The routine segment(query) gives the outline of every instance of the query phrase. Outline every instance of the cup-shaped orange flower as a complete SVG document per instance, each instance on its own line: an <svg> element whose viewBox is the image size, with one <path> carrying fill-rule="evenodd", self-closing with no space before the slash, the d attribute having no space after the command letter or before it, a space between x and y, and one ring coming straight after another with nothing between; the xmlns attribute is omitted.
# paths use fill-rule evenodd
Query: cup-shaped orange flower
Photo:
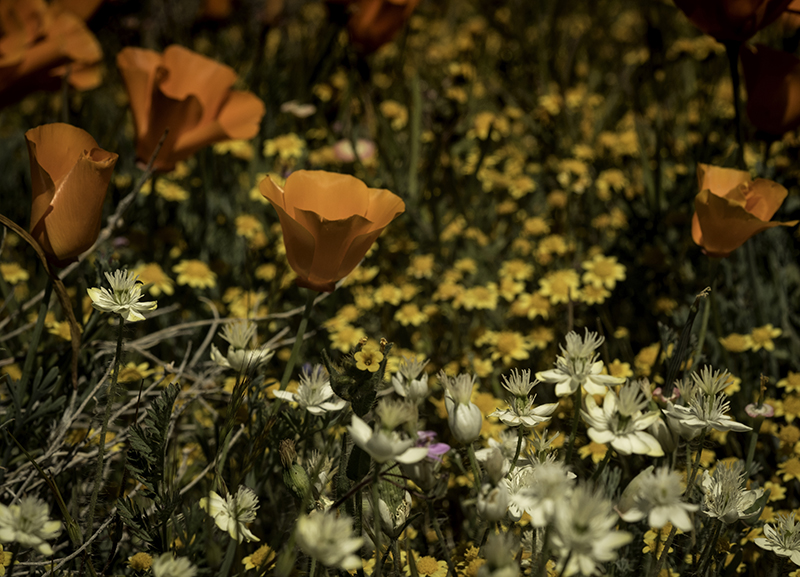
<svg viewBox="0 0 800 577"><path fill-rule="evenodd" d="M0 105L17 101L34 89L57 89L65 76L75 89L86 90L98 86L101 81L99 64L102 58L102 50L99 43L80 17L60 6L46 4L43 0L0 0Z"/></svg>
<svg viewBox="0 0 800 577"><path fill-rule="evenodd" d="M332 292L337 281L345 277L355 268L385 227L406 209L404 202L389 190L368 188L364 182L352 176L321 171L300 171L292 172L282 189L268 177L260 182L260 191L276 209L281 223L288 262L297 275L297 285L322 292Z"/></svg>
<svg viewBox="0 0 800 577"><path fill-rule="evenodd" d="M96 240L100 231L103 206L106 193L118 155L101 149L91 135L79 128L66 124L57 123L45 125L29 130L25 135L29 154L32 185L31 234L56 263L61 264L73 259L89 248Z"/></svg>
<svg viewBox="0 0 800 577"><path fill-rule="evenodd" d="M149 160L165 130L169 128L169 133L154 163L154 169L161 171L171 171L177 162L185 159L209 144L230 139L249 139L257 134L265 111L264 103L251 92L237 91L230 89L238 78L233 69L178 45L171 45L161 54L150 50L129 47L122 50L117 57L117 63L129 94L137 141L136 151L138 160L144 164Z"/></svg>
<svg viewBox="0 0 800 577"><path fill-rule="evenodd" d="M764 179L751 180L749 172L703 164L698 164L698 180L700 192L695 199L695 213L692 224L692 236L695 243L702 247L709 256L718 257L725 257L754 235L766 229L778 226L795 226L799 221L781 222L769 221L787 196L787 190L777 183Z"/></svg>
<svg viewBox="0 0 800 577"><path fill-rule="evenodd" d="M800 59L789 53L772 49L762 45L743 47L740 53L748 96L747 113L751 122L757 129L775 136L779 136L800 126Z"/></svg>
<svg viewBox="0 0 800 577"><path fill-rule="evenodd" d="M677 7L683 11L692 23L702 31L722 42L729 41L743 41L749 39L757 32L777 19L785 10L792 0L674 0Z"/></svg>

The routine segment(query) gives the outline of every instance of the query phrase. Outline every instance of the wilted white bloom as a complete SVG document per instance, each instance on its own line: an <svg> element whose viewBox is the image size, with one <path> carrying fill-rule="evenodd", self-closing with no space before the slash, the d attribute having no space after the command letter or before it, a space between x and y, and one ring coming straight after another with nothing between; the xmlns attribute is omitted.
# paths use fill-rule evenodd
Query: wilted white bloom
<svg viewBox="0 0 800 577"><path fill-rule="evenodd" d="M513 536L508 533L502 534L493 533L488 536L486 544L483 550L483 556L486 561L478 570L477 577L517 577L519 574L519 566L516 560L518 545Z"/></svg>
<svg viewBox="0 0 800 577"><path fill-rule="evenodd" d="M408 399L418 404L425 400L428 396L428 375L422 372L428 361L421 362L415 359L404 358L401 361L398 369L398 373L392 376L392 385L394 390L398 395Z"/></svg>
<svg viewBox="0 0 800 577"><path fill-rule="evenodd" d="M243 320L225 325L222 331L222 336L229 344L227 355L223 356L215 345L211 344L211 359L217 364L224 367L233 369L239 372L245 372L267 362L272 358L274 351L266 347L250 348L250 342L256 332L256 326L248 320Z"/></svg>
<svg viewBox="0 0 800 577"><path fill-rule="evenodd" d="M476 506L479 516L489 522L497 522L504 518L507 511L510 500L510 496L507 484L501 481L498 485L494 486L489 483L483 484L479 493Z"/></svg>
<svg viewBox="0 0 800 577"><path fill-rule="evenodd" d="M452 435L462 443L468 444L477 439L480 435L483 418L479 408L471 400L471 396L474 385L474 377L462 373L453 379L441 371L439 377L445 389L445 405L448 415L448 422Z"/></svg>
<svg viewBox="0 0 800 577"><path fill-rule="evenodd" d="M347 428L355 444L365 451L378 463L383 463L390 459L405 464L415 463L427 457L428 449L424 447L415 447L416 440L403 437L397 432L378 427L374 430L357 416L353 415L351 423Z"/></svg>
<svg viewBox="0 0 800 577"><path fill-rule="evenodd" d="M557 357L555 369L540 372L536 374L536 378L544 382L556 383L555 394L560 397L572 395L581 385L589 394L603 394L609 386L623 383L625 379L602 374L603 365L595 351L602 343L604 338L587 329L583 339L572 330L566 337L566 347L560 347L562 354Z"/></svg>
<svg viewBox="0 0 800 577"><path fill-rule="evenodd" d="M659 442L645 430L661 417L655 410L643 414L641 410L647 406L647 401L641 395L640 391L635 383L630 383L621 389L619 398L611 388L606 391L602 407L599 407L591 394L586 397L586 410L580 411L588 426L587 434L596 443L609 444L618 452L625 455L642 454L656 457L664 454Z"/></svg>
<svg viewBox="0 0 800 577"><path fill-rule="evenodd" d="M701 382L707 390L714 390L719 384L719 379L708 379L698 378L694 375L691 381L685 379L677 384L682 404L674 404L669 400L664 411L667 415L676 425L681 435L689 439L693 438L709 427L719 431L730 431L743 432L751 430L749 426L736 422L729 416L725 414L729 409L729 403L724 393L708 394L701 388Z"/></svg>
<svg viewBox="0 0 800 577"><path fill-rule="evenodd" d="M548 459L534 466L532 475L524 478L528 482L526 487L521 487L515 496L515 503L526 511L531 517L531 525L535 527L546 527L555 517L558 504L568 499L572 492L576 476L568 471L562 462Z"/></svg>
<svg viewBox="0 0 800 577"><path fill-rule="evenodd" d="M704 495L704 511L708 516L717 518L727 524L733 523L740 519L748 520L752 517L760 515L761 510L758 501L765 491L761 489L746 490L742 488L745 477L743 472L744 466L740 460L733 463L719 463L712 474L704 471L701 485Z"/></svg>
<svg viewBox="0 0 800 577"><path fill-rule="evenodd" d="M49 509L47 504L35 497L21 497L20 502L7 506L0 503L0 542L5 543L15 542L26 548L33 548L43 555L53 555L53 549L46 541L54 538L59 534L62 522L49 519Z"/></svg>
<svg viewBox="0 0 800 577"><path fill-rule="evenodd" d="M506 425L512 427L517 427L521 425L526 428L530 429L541 423L549 421L552 414L558 407L558 403L551 403L538 406L534 406L535 397L527 399L516 397L511 402L510 407L506 409L497 409L490 415L498 418Z"/></svg>
<svg viewBox="0 0 800 577"><path fill-rule="evenodd" d="M157 301L140 302L142 297L141 284L138 280L138 276L126 270L116 270L113 275L106 271L105 276L111 286L111 290L103 288L90 288L86 290L91 299L93 307L102 312L108 312L118 314L125 320L129 322L137 322L145 319L141 312L157 309Z"/></svg>
<svg viewBox="0 0 800 577"><path fill-rule="evenodd" d="M338 397L334 392L330 384L330 379L323 365L318 364L309 370L304 369L301 373L299 386L296 393L278 390L274 391L275 397L288 401L295 402L302 408L314 415L320 415L330 411L338 411L346 406L346 401Z"/></svg>
<svg viewBox="0 0 800 577"><path fill-rule="evenodd" d="M229 493L224 499L214 491L210 492L209 498L200 498L199 507L204 510L214 519L217 526L222 530L228 532L232 539L237 539L240 543L244 537L248 542L260 540L247 528L246 524L251 522L255 519L258 506L258 498L252 490L241 485L235 497Z"/></svg>
<svg viewBox="0 0 800 577"><path fill-rule="evenodd" d="M630 542L633 536L628 532L613 530L619 519L613 511L611 502L601 493L594 490L585 485L579 485L573 491L570 498L559 500L554 520L555 533L552 539L560 558L557 570L565 577L576 574L591 575L598 571L599 565L617 559L616 549Z"/></svg>
<svg viewBox="0 0 800 577"><path fill-rule="evenodd" d="M764 537L757 538L753 541L761 548L772 551L778 556L789 557L793 563L800 566L800 524L795 523L795 512L787 514L782 514L777 517L777 524L765 524L763 528Z"/></svg>
<svg viewBox="0 0 800 577"><path fill-rule="evenodd" d="M361 568L362 564L360 557L354 554L363 544L363 538L353 536L352 521L349 517L338 517L335 511L328 510L323 512L319 511L313 511L307 516L301 516L297 522L295 534L298 545L303 552L328 567L337 567L347 571Z"/></svg>
<svg viewBox="0 0 800 577"><path fill-rule="evenodd" d="M649 527L662 529L668 522L683 532L689 532L693 526L689 513L697 510L699 506L683 502L681 498L683 493L682 478L678 472L672 471L667 467L660 467L655 473L652 464L634 478L622 494L618 507L622 519L629 522L636 522L648 516Z"/></svg>
<svg viewBox="0 0 800 577"><path fill-rule="evenodd" d="M152 562L151 568L155 577L194 577L197 573L197 568L185 557L174 557L172 553L166 553L154 558Z"/></svg>

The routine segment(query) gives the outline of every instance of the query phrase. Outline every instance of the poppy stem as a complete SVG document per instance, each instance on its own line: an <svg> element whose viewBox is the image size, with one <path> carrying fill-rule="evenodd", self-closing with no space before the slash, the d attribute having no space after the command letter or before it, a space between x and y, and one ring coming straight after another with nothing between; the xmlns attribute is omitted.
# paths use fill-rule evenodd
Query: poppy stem
<svg viewBox="0 0 800 577"><path fill-rule="evenodd" d="M38 316L23 368L22 376L20 382L20 390L27 390L27 385L33 369L33 365L41 338L49 305L53 290L54 285L52 280L48 279L45 289L44 296L40 304Z"/></svg>
<svg viewBox="0 0 800 577"><path fill-rule="evenodd" d="M279 390L285 390L291 377L294 368L297 362L305 333L314 303L316 295L315 291L308 289L308 295L304 311L291 353L290 357L282 377Z"/></svg>
<svg viewBox="0 0 800 577"><path fill-rule="evenodd" d="M744 143L742 127L741 101L740 92L740 80L738 67L741 42L737 41L729 41L725 43L729 64L732 83L736 130L736 135L738 146L736 160L736 167L747 170L744 158Z"/></svg>

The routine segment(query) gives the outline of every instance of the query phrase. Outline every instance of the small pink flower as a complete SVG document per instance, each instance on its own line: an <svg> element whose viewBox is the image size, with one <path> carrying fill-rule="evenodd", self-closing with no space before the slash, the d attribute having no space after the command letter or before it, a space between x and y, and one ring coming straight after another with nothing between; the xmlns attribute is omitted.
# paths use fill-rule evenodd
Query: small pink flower
<svg viewBox="0 0 800 577"><path fill-rule="evenodd" d="M769 418L774 416L774 408L770 404L766 403L760 404L752 403L745 406L745 412L752 418L757 418L761 417L765 418Z"/></svg>

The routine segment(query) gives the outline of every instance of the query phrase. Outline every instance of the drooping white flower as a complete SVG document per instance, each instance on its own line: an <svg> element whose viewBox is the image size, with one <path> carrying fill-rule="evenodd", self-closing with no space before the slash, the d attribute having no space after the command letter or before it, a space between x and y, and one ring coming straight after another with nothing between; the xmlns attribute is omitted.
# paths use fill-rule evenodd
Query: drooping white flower
<svg viewBox="0 0 800 577"><path fill-rule="evenodd" d="M556 395L560 397L571 395L581 386L590 394L603 394L609 386L623 383L625 379L602 374L603 364L595 350L602 344L604 338L587 329L583 339L572 330L566 337L566 347L560 346L562 354L557 357L555 369L540 372L535 375L539 380L556 384L555 391Z"/></svg>
<svg viewBox="0 0 800 577"><path fill-rule="evenodd" d="M330 411L338 411L345 407L347 402L336 395L331 387L329 377L323 365L316 364L311 370L302 370L300 378L300 383L296 393L278 390L274 391L275 397L288 401L295 402L302 408L315 415L320 415Z"/></svg>
<svg viewBox="0 0 800 577"><path fill-rule="evenodd" d="M462 443L469 444L479 437L483 420L483 416L478 407L470 401L475 379L471 375L461 374L454 378L448 376L442 370L439 377L445 389L445 405L448 415L448 422L452 435Z"/></svg>
<svg viewBox="0 0 800 577"><path fill-rule="evenodd" d="M562 499L557 502L557 510L554 516L554 529L553 542L559 554L558 571L565 577L576 574L591 575L597 571L599 565L617 559L616 549L630 542L633 536L628 532L613 530L619 519L613 511L611 502L601 493L585 485L578 485L573 491L569 499Z"/></svg>
<svg viewBox="0 0 800 577"><path fill-rule="evenodd" d="M647 517L650 527L661 529L669 522L683 532L689 532L693 526L689 513L696 511L699 507L682 501L683 488L681 483L682 479L681 474L666 467L661 467L655 471L652 464L633 479L621 496L618 506L618 510L622 519L629 522L635 522Z"/></svg>
<svg viewBox="0 0 800 577"><path fill-rule="evenodd" d="M241 485L235 496L228 494L224 499L214 491L210 492L209 498L201 498L199 504L215 521L216 525L223 531L227 531L232 538L241 542L244 537L248 542L260 540L245 526L255 519L258 503L257 497L252 490Z"/></svg>
<svg viewBox="0 0 800 577"><path fill-rule="evenodd" d="M197 573L197 567L192 564L187 557L174 557L172 553L165 553L153 559L151 568L155 577L195 577Z"/></svg>
<svg viewBox="0 0 800 577"><path fill-rule="evenodd" d="M740 519L748 519L761 513L757 506L757 502L764 492L762 488L749 490L743 489L744 473L744 465L740 460L732 463L719 462L712 475L704 470L701 486L704 494L703 509L708 516L717 518L727 524L731 524Z"/></svg>
<svg viewBox="0 0 800 577"><path fill-rule="evenodd" d="M53 548L46 542L57 536L61 529L61 521L49 520L49 508L46 503L33 496L21 498L19 502L8 506L0 504L0 542L5 543L15 542L26 548L33 548L43 555L53 555Z"/></svg>
<svg viewBox="0 0 800 577"><path fill-rule="evenodd" d="M765 524L763 528L764 537L757 538L754 540L757 545L763 549L773 551L776 555L784 557L789 557L794 564L800 565L800 524L795 522L795 512L778 515L776 524Z"/></svg>
<svg viewBox="0 0 800 577"><path fill-rule="evenodd" d="M251 348L250 343L256 332L256 325L247 320L242 320L224 325L221 337L229 343L227 355L223 356L217 347L212 343L211 348L211 359L220 366L233 369L241 373L254 369L270 360L274 354L273 350L265 347Z"/></svg>
<svg viewBox="0 0 800 577"><path fill-rule="evenodd" d="M312 511L308 516L302 516L298 519L295 531L295 536L298 545L302 551L327 567L337 567L347 571L361 568L362 564L360 557L354 553L360 549L364 542L363 538L353 536L352 521L349 517L339 517L335 511Z"/></svg>
<svg viewBox="0 0 800 577"><path fill-rule="evenodd" d="M126 270L116 270L113 275L106 271L105 276L111 286L111 290L104 288L88 288L87 292L92 301L92 306L99 311L119 314L125 321L132 322L140 321L145 319L141 312L154 310L158 307L156 301L141 302L142 295L141 284L138 280L138 276Z"/></svg>
<svg viewBox="0 0 800 577"><path fill-rule="evenodd" d="M476 506L479 516L483 519L492 523L497 522L504 518L507 511L510 500L510 496L507 484L502 480L498 485L494 486L489 483L483 484L478 495Z"/></svg>
<svg viewBox="0 0 800 577"><path fill-rule="evenodd" d="M640 409L647 405L647 401L642 398L638 403L635 396L638 392L638 387L634 382L622 388L619 398L611 388L606 391L602 407L599 407L591 394L586 397L586 410L581 410L581 414L588 425L587 435L596 443L609 444L618 452L625 455L638 454L653 456L663 456L663 451L656 438L646 432L647 428L660 418L660 414L654 410L643 414ZM635 392L632 400L630 391Z"/></svg>
<svg viewBox="0 0 800 577"><path fill-rule="evenodd" d="M353 414L351 424L347 428L355 444L365 451L378 463L383 463L390 459L405 464L412 464L424 459L429 451L426 447L415 447L416 439L406 438L396 431L392 431L379 427L374 430L365 422L357 416Z"/></svg>

